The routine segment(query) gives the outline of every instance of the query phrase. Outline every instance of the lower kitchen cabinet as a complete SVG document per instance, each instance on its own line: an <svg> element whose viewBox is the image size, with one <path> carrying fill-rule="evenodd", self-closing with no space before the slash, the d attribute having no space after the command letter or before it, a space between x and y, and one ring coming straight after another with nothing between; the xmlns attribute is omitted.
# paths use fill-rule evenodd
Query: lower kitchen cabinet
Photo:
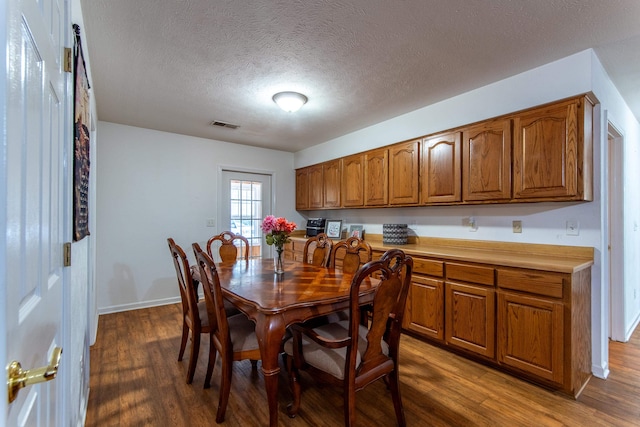
<svg viewBox="0 0 640 427"><path fill-rule="evenodd" d="M504 365L516 368L560 385L563 381L564 345L564 336L563 332L564 318L562 302L505 292L498 291L498 362Z"/></svg>
<svg viewBox="0 0 640 427"><path fill-rule="evenodd" d="M447 344L470 351L489 358L493 358L495 353L495 290L491 288L458 283L446 282L445 336Z"/></svg>
<svg viewBox="0 0 640 427"><path fill-rule="evenodd" d="M405 315L403 319L403 326L407 329L427 337L440 341L444 341L444 280L424 277L414 275L412 281L409 293L410 294L405 311Z"/></svg>

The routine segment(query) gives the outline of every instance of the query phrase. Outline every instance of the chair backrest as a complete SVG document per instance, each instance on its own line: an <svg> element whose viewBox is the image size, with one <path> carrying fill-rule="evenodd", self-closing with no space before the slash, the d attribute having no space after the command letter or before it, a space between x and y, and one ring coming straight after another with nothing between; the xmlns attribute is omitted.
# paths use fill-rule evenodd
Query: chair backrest
<svg viewBox="0 0 640 427"><path fill-rule="evenodd" d="M240 252L241 256L241 259L249 260L249 243L247 238L239 234L236 234L230 231L225 231L210 238L207 243L207 253L212 259L215 258L212 251L214 242L218 241L222 242L218 252L222 262L233 262L237 260ZM235 244L237 241L240 245L240 249ZM244 250L242 247L244 244Z"/></svg>
<svg viewBox="0 0 640 427"><path fill-rule="evenodd" d="M342 258L342 271L349 273L354 273L359 269L361 265L371 261L372 257L372 249L369 243L357 237L350 237L347 239L339 242L334 245L330 256L329 267L334 268L336 267L336 258L339 253L344 255Z"/></svg>
<svg viewBox="0 0 640 427"><path fill-rule="evenodd" d="M211 257L205 252L201 248L198 243L193 243L193 248L200 274L209 318L209 323L213 337L219 341L225 349L230 349L231 342L228 323L224 305L224 298L222 292L219 278L215 264ZM221 357L229 357L226 354Z"/></svg>
<svg viewBox="0 0 640 427"><path fill-rule="evenodd" d="M378 277L380 282L375 291L372 315L368 327L369 331L366 337L367 344L366 349L360 349L361 357L360 365L356 366L358 339L352 339L350 344L347 348L347 361L348 365L345 371L347 376L355 376L355 382L368 383L386 369L379 365L385 365L389 368L393 367L397 360L402 321L413 268L413 259L402 251L398 249L390 249L378 260L369 262L360 268L353 278L350 293L350 305L349 336L358 337L361 316L359 300L360 286L367 277ZM383 338L388 346L388 351L384 352L382 346Z"/></svg>
<svg viewBox="0 0 640 427"><path fill-rule="evenodd" d="M201 324L197 303L198 299L188 259L184 251L172 238L167 238L168 244L172 257L176 272L183 308L183 315L188 316L195 327L199 328Z"/></svg>
<svg viewBox="0 0 640 427"><path fill-rule="evenodd" d="M333 242L325 233L321 233L308 239L305 244L303 252L303 262L317 266L327 267L331 250L333 246ZM309 257L309 253L312 249L311 258Z"/></svg>

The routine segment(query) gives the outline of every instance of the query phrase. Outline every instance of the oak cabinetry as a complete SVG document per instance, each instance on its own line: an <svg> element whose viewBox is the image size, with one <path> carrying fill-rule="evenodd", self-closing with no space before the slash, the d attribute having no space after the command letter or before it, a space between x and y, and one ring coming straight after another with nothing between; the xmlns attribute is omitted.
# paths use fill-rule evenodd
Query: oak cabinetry
<svg viewBox="0 0 640 427"><path fill-rule="evenodd" d="M463 140L462 199L466 201L492 201L507 200L511 198L511 119L500 119L486 122L464 129Z"/></svg>
<svg viewBox="0 0 640 427"><path fill-rule="evenodd" d="M553 200L592 200L592 150L592 103L585 97L575 99L531 110L514 116L514 150L513 195L514 199Z"/></svg>
<svg viewBox="0 0 640 427"><path fill-rule="evenodd" d="M304 168L296 170L296 210L305 210L309 208L309 185L308 168Z"/></svg>
<svg viewBox="0 0 640 427"><path fill-rule="evenodd" d="M367 151L365 154L364 179L364 202L365 206L379 206L388 204L388 148Z"/></svg>
<svg viewBox="0 0 640 427"><path fill-rule="evenodd" d="M429 260L422 258L414 257L414 266L407 304L403 321L403 327L426 337L439 341L444 341L444 282L443 278L444 264L441 260Z"/></svg>
<svg viewBox="0 0 640 427"><path fill-rule="evenodd" d="M425 138L422 142L422 150L420 171L421 199L421 204L461 202L461 168L460 164L461 132L450 132Z"/></svg>
<svg viewBox="0 0 640 427"><path fill-rule="evenodd" d="M321 163L317 165L311 166L308 168L309 180L309 208L312 209L323 208L323 167Z"/></svg>
<svg viewBox="0 0 640 427"><path fill-rule="evenodd" d="M495 354L495 302L494 269L490 267L446 262L445 267L446 275L445 337L447 344L473 352L492 359Z"/></svg>
<svg viewBox="0 0 640 427"><path fill-rule="evenodd" d="M406 205L417 204L419 201L419 150L420 140L416 140L389 146L389 205Z"/></svg>
<svg viewBox="0 0 640 427"><path fill-rule="evenodd" d="M323 208L337 208L341 206L341 186L342 164L342 159L338 159L321 164L323 167Z"/></svg>
<svg viewBox="0 0 640 427"><path fill-rule="evenodd" d="M364 154L357 154L343 158L342 165L342 205L345 207L362 207L364 203Z"/></svg>

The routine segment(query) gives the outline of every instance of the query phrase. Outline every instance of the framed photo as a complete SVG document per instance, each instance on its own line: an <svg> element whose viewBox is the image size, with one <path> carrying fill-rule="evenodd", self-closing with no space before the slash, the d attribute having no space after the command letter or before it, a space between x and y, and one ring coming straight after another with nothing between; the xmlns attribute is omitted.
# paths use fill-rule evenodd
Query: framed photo
<svg viewBox="0 0 640 427"><path fill-rule="evenodd" d="M342 220L327 220L326 223L325 233L326 233L328 237L333 239L337 239L341 238L341 231Z"/></svg>
<svg viewBox="0 0 640 427"><path fill-rule="evenodd" d="M361 239L365 236L363 236L364 231L362 225L351 225L349 229L349 237L357 237Z"/></svg>

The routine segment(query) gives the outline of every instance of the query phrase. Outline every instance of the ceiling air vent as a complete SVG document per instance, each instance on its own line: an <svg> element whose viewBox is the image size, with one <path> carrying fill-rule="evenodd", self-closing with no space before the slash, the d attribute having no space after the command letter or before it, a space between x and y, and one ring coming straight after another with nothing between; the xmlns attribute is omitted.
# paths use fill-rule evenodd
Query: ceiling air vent
<svg viewBox="0 0 640 427"><path fill-rule="evenodd" d="M232 124L216 120L212 120L214 121L210 122L210 125L215 126L224 127L232 129L236 129L240 126L238 125Z"/></svg>

